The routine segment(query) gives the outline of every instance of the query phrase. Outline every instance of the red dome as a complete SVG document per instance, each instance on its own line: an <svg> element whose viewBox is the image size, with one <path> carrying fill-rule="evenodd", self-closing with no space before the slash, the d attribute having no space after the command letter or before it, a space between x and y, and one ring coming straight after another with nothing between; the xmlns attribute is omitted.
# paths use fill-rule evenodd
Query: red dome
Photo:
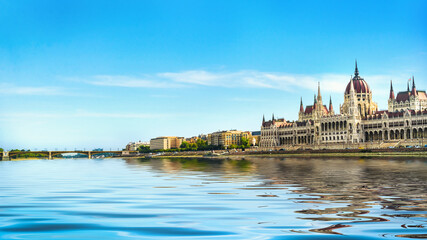
<svg viewBox="0 0 427 240"><path fill-rule="evenodd" d="M353 83L354 89L356 93L369 93L370 91L370 89L368 85L364 79L358 76L357 76L353 78ZM349 94L350 92L350 85L351 81L350 81L347 86L345 92L345 94Z"/></svg>

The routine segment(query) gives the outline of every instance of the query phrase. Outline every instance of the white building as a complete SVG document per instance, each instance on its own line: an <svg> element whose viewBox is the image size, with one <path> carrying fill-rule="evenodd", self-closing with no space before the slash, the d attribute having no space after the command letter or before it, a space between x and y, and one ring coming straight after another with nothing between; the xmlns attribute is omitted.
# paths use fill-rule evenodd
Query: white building
<svg viewBox="0 0 427 240"><path fill-rule="evenodd" d="M335 114L330 100L328 109L323 103L319 84L317 97L315 96L314 103L305 108L301 102L298 121L289 122L284 119L275 119L273 114L272 121L267 121L263 118L261 129L260 147L269 148L298 145L323 147L328 146L354 146L369 143L375 143L381 147L387 147L387 142L395 143L416 142L427 137L427 97L425 91L416 91L414 80L412 78L412 91L400 92L395 99L392 85L390 90L389 111L378 111L378 106L372 99L372 92L367 83L359 74L356 62L355 76L351 78L344 92L344 102L340 108L340 114Z"/></svg>
<svg viewBox="0 0 427 240"><path fill-rule="evenodd" d="M134 151L138 150L139 147L143 145L147 146L151 145L147 142L137 141L139 142L129 142L126 146L126 150L129 151Z"/></svg>

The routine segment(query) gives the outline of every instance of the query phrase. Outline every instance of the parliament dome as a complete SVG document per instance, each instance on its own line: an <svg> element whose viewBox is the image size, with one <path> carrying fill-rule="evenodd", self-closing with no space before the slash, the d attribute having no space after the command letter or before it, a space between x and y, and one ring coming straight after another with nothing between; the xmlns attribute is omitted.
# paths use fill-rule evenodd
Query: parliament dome
<svg viewBox="0 0 427 240"><path fill-rule="evenodd" d="M353 80L353 86L356 93L370 93L370 89L368 84L367 83L363 78L359 76L359 72L357 66L357 62L356 64L355 71L355 75L352 80ZM347 86L345 92L345 94L349 94L350 92L350 87L351 81L350 81Z"/></svg>

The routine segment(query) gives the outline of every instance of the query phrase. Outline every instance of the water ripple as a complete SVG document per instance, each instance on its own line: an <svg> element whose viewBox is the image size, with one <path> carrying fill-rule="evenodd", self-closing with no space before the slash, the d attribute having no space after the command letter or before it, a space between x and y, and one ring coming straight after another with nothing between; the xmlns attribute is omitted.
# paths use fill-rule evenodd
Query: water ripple
<svg viewBox="0 0 427 240"><path fill-rule="evenodd" d="M18 224L6 227L1 228L0 232L9 232L22 233L26 232L37 233L41 233L69 231L80 231L84 230L95 231L123 231L132 232L145 235L170 236L211 236L232 235L236 233L225 231L213 231L196 229L192 228L174 227L109 227L96 224L63 223L49 223L45 224L39 223L34 224Z"/></svg>
<svg viewBox="0 0 427 240"><path fill-rule="evenodd" d="M427 161L423 159L412 159L405 161L396 159L286 158L252 157L245 160L212 159L145 159L71 160L0 162L0 187L1 191L0 214L0 239L130 239L163 239L167 237L179 237L183 239L205 239L210 237L225 239L308 239L365 240L426 238L427 206Z"/></svg>

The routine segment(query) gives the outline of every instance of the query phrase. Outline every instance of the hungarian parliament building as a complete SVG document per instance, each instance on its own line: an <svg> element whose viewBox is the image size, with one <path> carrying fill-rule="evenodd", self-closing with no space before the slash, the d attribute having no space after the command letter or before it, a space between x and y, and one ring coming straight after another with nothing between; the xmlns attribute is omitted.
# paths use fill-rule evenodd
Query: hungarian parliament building
<svg viewBox="0 0 427 240"><path fill-rule="evenodd" d="M312 147L333 147L338 148L347 147L351 148L358 147L394 147L398 145L409 146L420 146L427 137L427 96L425 91L416 90L414 76L411 80L411 87L408 81L407 90L399 92L395 95L391 81L390 86L390 92L388 102L388 110L379 111L378 106L372 99L372 92L366 81L360 76L356 62L354 76L350 80L344 92L344 103L340 105L339 114L336 114L333 108L331 98L328 106L324 106L319 83L317 97L315 94L313 105L305 106L305 109L301 98L298 121L287 121L283 119L275 119L274 114L270 121L262 120L261 135L259 144L260 148L288 148L305 146Z"/></svg>

